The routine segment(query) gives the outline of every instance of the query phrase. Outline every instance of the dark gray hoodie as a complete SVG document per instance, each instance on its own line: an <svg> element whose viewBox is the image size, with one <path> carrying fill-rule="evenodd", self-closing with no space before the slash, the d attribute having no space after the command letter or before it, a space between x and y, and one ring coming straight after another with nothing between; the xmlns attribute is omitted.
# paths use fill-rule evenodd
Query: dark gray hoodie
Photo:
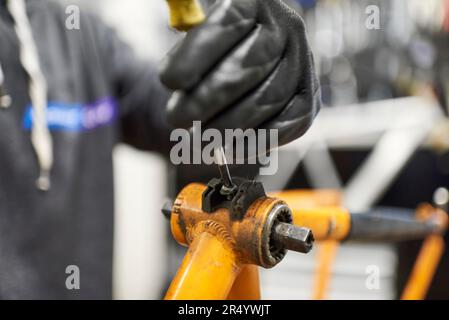
<svg viewBox="0 0 449 320"><path fill-rule="evenodd" d="M0 0L0 62L4 75L4 89L12 99L11 107L0 111L0 299L26 298L93 299L111 298L112 276L113 209L112 148L120 139L142 149L164 151L168 146L168 131L164 119L164 109L168 96L151 64L138 61L131 50L117 38L116 34L91 15L82 12L80 30L68 30L65 25L67 16L63 7L46 0L27 0L27 10L39 56L42 71L48 84L48 123L53 141L54 164L51 173L51 189L46 192L37 190L35 182L40 168L29 136L33 121L28 90L29 78L19 59L20 48L13 20L5 5L6 0ZM80 290L67 290L66 285L66 268L70 265L79 266L81 277Z"/></svg>

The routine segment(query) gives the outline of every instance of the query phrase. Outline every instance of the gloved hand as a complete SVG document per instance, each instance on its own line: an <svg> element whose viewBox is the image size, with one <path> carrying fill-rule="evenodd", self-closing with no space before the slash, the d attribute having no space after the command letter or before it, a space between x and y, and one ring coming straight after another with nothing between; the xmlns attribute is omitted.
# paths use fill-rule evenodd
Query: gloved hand
<svg viewBox="0 0 449 320"><path fill-rule="evenodd" d="M280 0L217 0L210 8L206 21L201 25L191 30L186 36L168 55L162 65L161 80L167 87L175 91L168 105L168 122L175 127L190 128L194 121L202 121L203 128L232 129L246 129L250 128L279 129L279 146L290 142L304 134L311 124L320 107L320 92L312 55L306 37L304 22L298 14Z"/></svg>

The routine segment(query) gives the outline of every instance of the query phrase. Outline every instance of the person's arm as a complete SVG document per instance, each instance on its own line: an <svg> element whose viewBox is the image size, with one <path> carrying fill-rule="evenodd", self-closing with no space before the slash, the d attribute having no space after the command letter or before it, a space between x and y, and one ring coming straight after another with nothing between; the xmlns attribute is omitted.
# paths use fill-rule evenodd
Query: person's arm
<svg viewBox="0 0 449 320"><path fill-rule="evenodd" d="M122 141L140 149L160 152L167 155L169 151L169 135L170 129L166 119L166 105L171 93L161 84L154 62L140 60L131 48L119 37L115 31L102 23L100 19L95 19L94 23L95 37L98 41L99 53L103 61L106 74L110 85L119 105L120 114L121 136Z"/></svg>

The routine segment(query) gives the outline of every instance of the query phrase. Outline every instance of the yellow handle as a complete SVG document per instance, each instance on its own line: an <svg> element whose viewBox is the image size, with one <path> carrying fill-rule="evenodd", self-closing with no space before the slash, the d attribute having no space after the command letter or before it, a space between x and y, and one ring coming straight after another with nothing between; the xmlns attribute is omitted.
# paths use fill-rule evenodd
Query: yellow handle
<svg viewBox="0 0 449 320"><path fill-rule="evenodd" d="M202 23L205 19L205 14L198 0L167 0L169 6L170 12L170 26L180 31L187 31L196 26Z"/></svg>

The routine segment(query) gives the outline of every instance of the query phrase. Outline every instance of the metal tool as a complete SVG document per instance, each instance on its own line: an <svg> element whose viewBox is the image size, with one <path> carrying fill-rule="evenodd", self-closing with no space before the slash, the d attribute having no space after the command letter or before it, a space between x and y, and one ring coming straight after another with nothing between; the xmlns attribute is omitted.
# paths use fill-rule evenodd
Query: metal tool
<svg viewBox="0 0 449 320"><path fill-rule="evenodd" d="M234 183L228 166L224 149L222 146L214 148L214 152L215 162L218 166L221 180L223 181L223 185L220 191L221 194L228 196L232 196L234 193L237 187Z"/></svg>
<svg viewBox="0 0 449 320"><path fill-rule="evenodd" d="M303 253L308 253L313 248L314 238L311 230L306 228L298 227L287 223L279 222L274 226L273 230L272 239L280 246L292 251Z"/></svg>

